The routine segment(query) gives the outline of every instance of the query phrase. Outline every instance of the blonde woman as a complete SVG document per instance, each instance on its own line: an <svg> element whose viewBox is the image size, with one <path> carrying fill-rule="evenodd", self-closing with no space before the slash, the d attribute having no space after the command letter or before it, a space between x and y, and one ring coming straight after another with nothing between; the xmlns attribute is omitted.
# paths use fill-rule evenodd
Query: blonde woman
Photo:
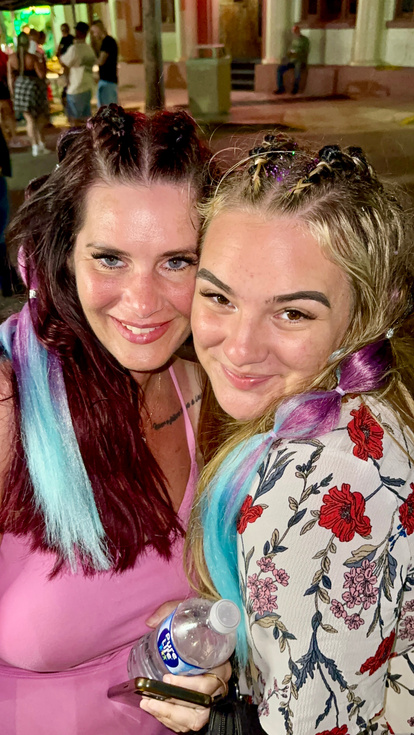
<svg viewBox="0 0 414 735"><path fill-rule="evenodd" d="M232 437L206 469L189 539L203 592L233 598L244 610L244 627L238 643L238 661L247 666L246 691L253 691L264 731L270 735L352 735L375 732L409 733L414 725L414 481L413 346L410 334L414 257L411 223L395 196L380 182L360 149L326 146L318 154L301 149L293 142L269 136L223 179L207 209L192 319L195 346L221 409L237 420Z"/></svg>

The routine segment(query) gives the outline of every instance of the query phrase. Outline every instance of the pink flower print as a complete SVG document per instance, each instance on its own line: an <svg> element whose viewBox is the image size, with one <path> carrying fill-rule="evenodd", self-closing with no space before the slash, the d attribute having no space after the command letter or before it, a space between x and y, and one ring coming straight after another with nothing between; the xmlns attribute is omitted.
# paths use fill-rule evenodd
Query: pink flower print
<svg viewBox="0 0 414 735"><path fill-rule="evenodd" d="M254 574L248 577L247 586L250 590L250 598L254 611L261 615L271 611L277 609L276 597L273 597L271 593L277 590L276 584L270 576L265 579L259 579L257 574Z"/></svg>
<svg viewBox="0 0 414 735"><path fill-rule="evenodd" d="M410 600L405 603L402 610L402 615L404 615L408 612L414 612L414 599L412 600Z"/></svg>
<svg viewBox="0 0 414 735"><path fill-rule="evenodd" d="M261 716L268 716L269 714L269 705L268 701L265 699L259 704L258 709L258 715Z"/></svg>
<svg viewBox="0 0 414 735"><path fill-rule="evenodd" d="M399 633L398 637L402 640L414 641L414 616L408 616L403 619L400 625Z"/></svg>
<svg viewBox="0 0 414 735"><path fill-rule="evenodd" d="M260 592L260 588L261 584L257 574L256 573L248 577L247 586L250 589L251 593L251 597L256 596L258 596Z"/></svg>
<svg viewBox="0 0 414 735"><path fill-rule="evenodd" d="M262 557L256 562L260 569L264 572L273 572L275 569L275 565L270 557Z"/></svg>
<svg viewBox="0 0 414 735"><path fill-rule="evenodd" d="M414 726L414 717L411 717L407 722L408 726L409 724L411 728L412 727Z"/></svg>
<svg viewBox="0 0 414 735"><path fill-rule="evenodd" d="M366 610L372 605L376 603L378 592L378 588L374 588L373 586L377 580L375 573L374 575L375 562L370 562L365 559L362 563L361 567L358 569L356 577L357 583L357 591L364 608Z"/></svg>
<svg viewBox="0 0 414 735"><path fill-rule="evenodd" d="M275 578L278 583L285 587L288 586L289 581L290 577L284 569L277 569L273 572L275 577Z"/></svg>
<svg viewBox="0 0 414 735"><path fill-rule="evenodd" d="M345 623L349 629L350 630L357 630L364 624L364 620L361 618L359 614L355 613L354 614L345 618Z"/></svg>
<svg viewBox="0 0 414 735"><path fill-rule="evenodd" d="M341 602L335 599L333 599L330 608L332 613L338 618L347 617L347 614Z"/></svg>
<svg viewBox="0 0 414 735"><path fill-rule="evenodd" d="M344 573L344 587L347 588L351 587L356 585L357 579L356 580L357 575L357 571L356 568L352 567L349 572Z"/></svg>
<svg viewBox="0 0 414 735"><path fill-rule="evenodd" d="M347 592L343 593L342 597L345 603L348 608L352 608L356 605L359 605L361 602L358 592L358 588L355 586L351 586Z"/></svg>
<svg viewBox="0 0 414 735"><path fill-rule="evenodd" d="M261 580L262 582L263 590L266 595L266 596L270 597L271 593L277 591L277 587L274 581L271 577L266 577L265 579Z"/></svg>

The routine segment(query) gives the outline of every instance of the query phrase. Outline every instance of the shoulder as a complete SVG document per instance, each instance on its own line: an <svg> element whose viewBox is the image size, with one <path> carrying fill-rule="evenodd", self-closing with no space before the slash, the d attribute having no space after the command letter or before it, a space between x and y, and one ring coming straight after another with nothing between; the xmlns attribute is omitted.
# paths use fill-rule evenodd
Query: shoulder
<svg viewBox="0 0 414 735"><path fill-rule="evenodd" d="M116 40L112 37L108 35L103 39L101 49L106 50L112 50L110 51L117 49L117 44Z"/></svg>

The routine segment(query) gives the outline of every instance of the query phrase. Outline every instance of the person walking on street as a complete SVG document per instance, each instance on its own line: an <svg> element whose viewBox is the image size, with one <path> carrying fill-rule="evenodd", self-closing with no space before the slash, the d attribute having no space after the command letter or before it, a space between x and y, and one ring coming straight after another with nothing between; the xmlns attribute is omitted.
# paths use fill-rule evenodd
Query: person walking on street
<svg viewBox="0 0 414 735"><path fill-rule="evenodd" d="M22 31L17 38L17 51L9 56L8 67L8 79L10 92L13 98L14 108L16 116L23 114L27 127L27 133L32 145L32 155L36 156L46 151L42 135L45 120L49 114L49 109L45 89L45 66L41 62L36 54L30 51L31 40L27 34Z"/></svg>
<svg viewBox="0 0 414 735"><path fill-rule="evenodd" d="M299 25L295 24L292 29L292 36L289 50L286 57L282 60L282 64L278 66L277 73L277 88L274 94L283 94L285 91L283 79L286 71L292 68L294 69L294 85L292 90L292 94L298 94L302 71L306 68L310 44L309 39L301 33Z"/></svg>
<svg viewBox="0 0 414 735"><path fill-rule="evenodd" d="M118 102L118 78L117 73L118 45L114 38L108 35L106 30L101 20L96 20L91 25L91 36L99 49L97 63L99 67L99 80L97 92L97 97L98 109L102 106Z"/></svg>
<svg viewBox="0 0 414 735"><path fill-rule="evenodd" d="M91 115L91 101L93 86L93 68L95 61L95 56L93 50L86 42L86 38L89 31L89 27L87 23L81 21L76 24L75 31L75 41L60 58L61 64L69 70L69 79L66 98L66 112L69 122L74 125L84 123Z"/></svg>

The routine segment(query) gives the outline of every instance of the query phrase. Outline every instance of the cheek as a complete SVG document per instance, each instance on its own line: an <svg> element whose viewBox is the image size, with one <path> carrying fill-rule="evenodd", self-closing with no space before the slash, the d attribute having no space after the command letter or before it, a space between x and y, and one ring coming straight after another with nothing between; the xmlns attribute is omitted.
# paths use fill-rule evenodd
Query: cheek
<svg viewBox="0 0 414 735"><path fill-rule="evenodd" d="M195 344L201 348L206 348L212 346L217 342L219 333L223 332L218 316L213 313L199 302L196 295L191 316L192 330Z"/></svg>
<svg viewBox="0 0 414 735"><path fill-rule="evenodd" d="M163 287L166 300L182 315L189 320L191 313L193 299L195 284L193 279L189 279L188 281L174 286L172 285L167 288Z"/></svg>
<svg viewBox="0 0 414 735"><path fill-rule="evenodd" d="M114 278L107 277L85 270L80 269L76 276L76 281L79 298L84 308L96 308L110 301L119 290L119 285Z"/></svg>

